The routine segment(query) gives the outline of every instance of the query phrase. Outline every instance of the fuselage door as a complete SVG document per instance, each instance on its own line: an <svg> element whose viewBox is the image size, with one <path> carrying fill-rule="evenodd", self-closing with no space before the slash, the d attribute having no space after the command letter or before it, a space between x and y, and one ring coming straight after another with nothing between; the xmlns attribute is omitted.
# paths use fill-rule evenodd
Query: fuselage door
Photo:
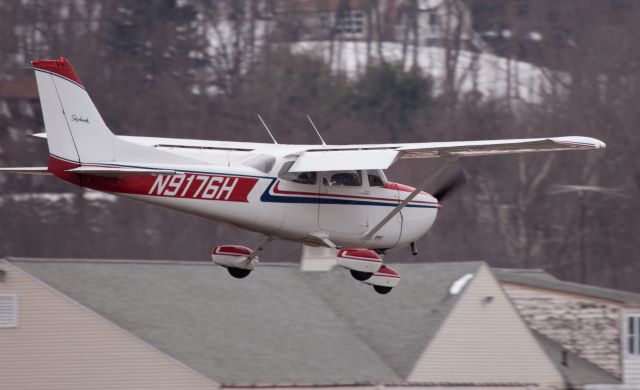
<svg viewBox="0 0 640 390"><path fill-rule="evenodd" d="M369 170L363 172L363 176L366 176L365 185L368 183L366 190L367 194L377 206L370 207L368 214L368 223L370 229L374 227L386 217L397 205L399 201L399 192L397 187L389 184L382 170ZM371 239L372 242L383 245L388 248L392 247L399 242L402 226L402 216L399 212L379 230Z"/></svg>
<svg viewBox="0 0 640 390"><path fill-rule="evenodd" d="M281 211L284 215L284 219L279 232L281 236L292 239L300 239L307 236L311 233L318 231L318 204L319 182L318 173L314 172L288 172L294 161L283 163L283 165L279 172L273 191L274 195L281 201L282 210Z"/></svg>
<svg viewBox="0 0 640 390"><path fill-rule="evenodd" d="M352 239L361 236L368 228L367 212L369 211L367 195L363 182L362 171L351 170L345 171L321 172L322 179L320 185L320 203L318 216L320 229L325 232L339 234L333 239L339 240L340 235Z"/></svg>

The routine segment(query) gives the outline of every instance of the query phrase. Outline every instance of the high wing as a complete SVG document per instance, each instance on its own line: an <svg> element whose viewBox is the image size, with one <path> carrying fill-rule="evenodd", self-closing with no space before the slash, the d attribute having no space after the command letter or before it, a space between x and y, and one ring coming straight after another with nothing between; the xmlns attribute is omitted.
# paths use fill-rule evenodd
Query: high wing
<svg viewBox="0 0 640 390"><path fill-rule="evenodd" d="M244 162L247 157L261 153L297 157L289 172L377 169L387 169L400 159L455 157L521 153L549 151L601 149L606 147L605 143L595 138L576 136L515 139L442 142L378 144L330 145L290 145L263 143L199 140L168 138L128 136L117 136L125 140L154 148L204 159L206 155L223 153L231 159L234 155L238 162ZM35 137L46 138L46 134L34 134ZM157 172L163 174L171 173Z"/></svg>
<svg viewBox="0 0 640 390"><path fill-rule="evenodd" d="M564 137L520 139L447 142L365 145L355 145L308 149L301 154L291 168L291 172L342 170L353 169L386 169L399 159L422 158L456 157L503 154L567 150L578 150L601 149L606 147L605 143L594 138L574 136Z"/></svg>

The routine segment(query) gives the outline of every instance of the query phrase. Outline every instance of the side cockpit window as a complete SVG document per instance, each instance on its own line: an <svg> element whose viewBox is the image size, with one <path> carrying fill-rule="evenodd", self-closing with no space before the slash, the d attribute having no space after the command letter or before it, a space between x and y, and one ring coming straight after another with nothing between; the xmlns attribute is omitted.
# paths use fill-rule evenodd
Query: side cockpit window
<svg viewBox="0 0 640 390"><path fill-rule="evenodd" d="M374 187L382 187L386 185L387 181L387 180L382 170L373 170L371 171L367 171L369 186Z"/></svg>
<svg viewBox="0 0 640 390"><path fill-rule="evenodd" d="M289 172L289 168L290 169L294 162L295 161L291 161L284 164L280 170L278 177L283 180L294 182L300 184L307 184L311 185L316 183L316 179L317 175L316 172Z"/></svg>
<svg viewBox="0 0 640 390"><path fill-rule="evenodd" d="M323 184L327 186L338 187L358 187L362 185L361 172L359 171L341 171L337 172L330 172L324 175Z"/></svg>

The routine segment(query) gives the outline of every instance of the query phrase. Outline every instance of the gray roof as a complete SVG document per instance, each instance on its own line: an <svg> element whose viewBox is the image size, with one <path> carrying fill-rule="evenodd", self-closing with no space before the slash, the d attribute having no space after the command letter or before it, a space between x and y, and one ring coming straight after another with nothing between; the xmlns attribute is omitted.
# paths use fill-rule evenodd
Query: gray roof
<svg viewBox="0 0 640 390"><path fill-rule="evenodd" d="M184 262L39 260L13 259L12 263L147 342L213 380L222 383L272 384L303 383L325 384L328 377L335 383L379 382L396 383L404 380L458 299L447 292L451 283L465 274L476 272L482 262L393 265L403 276L401 287L384 296L377 295L371 287L357 282L344 270L316 273L302 273L296 265L263 265L245 280L232 279L223 269L207 263Z"/></svg>
<svg viewBox="0 0 640 390"><path fill-rule="evenodd" d="M558 368L568 383L573 386L582 386L588 384L619 384L621 381L596 365L580 357L576 354L566 349L560 344L545 336L537 332L532 330L532 332L549 357Z"/></svg>
<svg viewBox="0 0 640 390"><path fill-rule="evenodd" d="M500 281L551 290L569 293L606 300L632 305L640 305L640 294L617 290L582 284L560 280L549 274L541 270L529 269L506 269L494 268L492 271Z"/></svg>

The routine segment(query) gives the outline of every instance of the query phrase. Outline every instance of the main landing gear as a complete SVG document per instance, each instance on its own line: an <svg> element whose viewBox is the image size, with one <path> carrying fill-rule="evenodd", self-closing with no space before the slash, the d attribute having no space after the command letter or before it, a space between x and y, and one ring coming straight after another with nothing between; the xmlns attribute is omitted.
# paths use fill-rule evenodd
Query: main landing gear
<svg viewBox="0 0 640 390"><path fill-rule="evenodd" d="M257 255L264 250L267 244L274 239L270 237L265 237L265 239L259 244L255 250L243 246L231 245L227 245L217 246L213 248L211 254L213 262L218 265L227 268L228 273L233 277L238 279L242 279L248 276L255 268L259 263Z"/></svg>
<svg viewBox="0 0 640 390"><path fill-rule="evenodd" d="M336 261L337 265L348 270L354 279L362 283L371 285L378 294L387 294L400 283L400 275L396 270L383 264L381 257L375 251L363 248L343 248L338 250ZM266 237L255 250L243 246L231 245L225 245L214 247L211 253L212 259L215 264L225 267L231 276L238 279L247 278L259 263L257 256L272 239L271 237Z"/></svg>
<svg viewBox="0 0 640 390"><path fill-rule="evenodd" d="M253 251L249 248L243 246L231 245L222 245L213 248L211 254L213 262L218 265L227 268L228 273L234 278L241 279L248 276L258 263L257 256L253 255Z"/></svg>

